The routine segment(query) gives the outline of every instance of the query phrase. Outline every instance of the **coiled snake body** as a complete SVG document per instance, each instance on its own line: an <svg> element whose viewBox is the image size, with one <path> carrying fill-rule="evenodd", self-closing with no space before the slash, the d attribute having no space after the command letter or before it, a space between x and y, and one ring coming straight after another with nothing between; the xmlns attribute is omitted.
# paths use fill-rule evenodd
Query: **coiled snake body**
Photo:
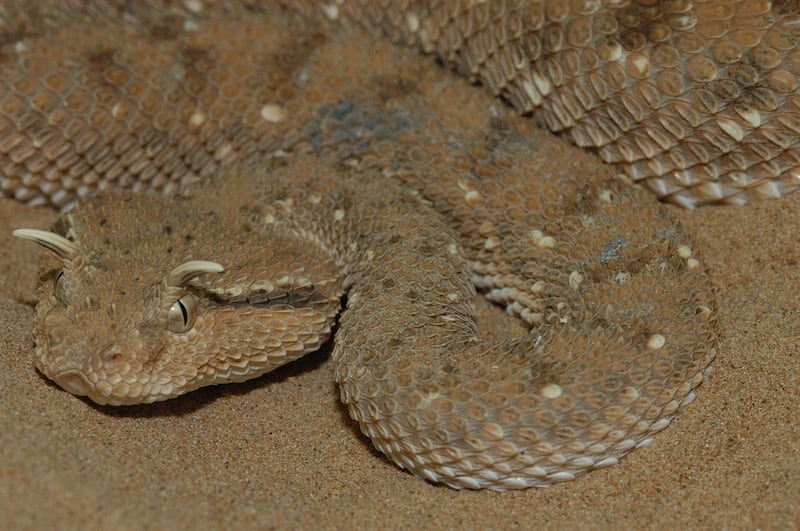
<svg viewBox="0 0 800 531"><path fill-rule="evenodd" d="M232 3L219 7L165 1L148 3L43 3L27 8L0 7L4 46L0 58L0 189L21 201L63 207L104 187L180 194L171 198L120 191L90 198L66 214L59 232L17 231L55 252L64 267L42 286L35 324L38 368L66 389L105 405L165 400L207 384L250 379L318 348L330 334L344 299L332 356L343 401L364 432L393 461L421 477L456 487L504 489L545 486L613 463L663 429L681 406L691 401L715 353L714 308L709 281L691 244L660 207L620 180L597 175L537 174L542 156L530 136L530 122L424 77L424 70L393 71L387 50L372 55L365 37L339 35L324 22L345 20L430 51L580 145L592 147L663 198L687 206L781 195L796 187L796 19L792 2L505 2L345 3L285 2L320 23L320 30L273 3ZM530 336L487 338L475 322L474 287L531 326ZM434 104L450 97L452 109Z"/></svg>

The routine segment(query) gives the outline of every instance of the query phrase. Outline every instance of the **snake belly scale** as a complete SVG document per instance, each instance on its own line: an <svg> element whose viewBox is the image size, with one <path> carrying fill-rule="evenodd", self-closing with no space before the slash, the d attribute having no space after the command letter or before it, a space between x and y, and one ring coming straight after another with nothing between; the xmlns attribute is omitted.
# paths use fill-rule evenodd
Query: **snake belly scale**
<svg viewBox="0 0 800 531"><path fill-rule="evenodd" d="M568 161L561 171L542 171L546 154L536 145L533 123L421 60L362 35L315 29L278 5L204 7L197 3L158 3L162 8L101 2L83 12L54 6L49 19L27 10L3 21L15 29L14 50L3 55L4 78L16 80L1 98L3 187L21 200L63 206L99 187L112 189L81 201L52 232L18 230L54 253L59 264L41 285L34 328L37 368L69 391L100 403L116 405L166 400L205 385L251 379L319 348L335 331L332 359L343 403L373 444L400 466L425 479L458 488L511 489L551 485L612 464L634 448L648 444L693 397L717 351L713 291L697 252L663 206L625 180L605 174L571 175ZM498 337L481 329L473 302L476 289L525 323L528 333ZM72 37L90 18L96 22L83 40Z"/></svg>

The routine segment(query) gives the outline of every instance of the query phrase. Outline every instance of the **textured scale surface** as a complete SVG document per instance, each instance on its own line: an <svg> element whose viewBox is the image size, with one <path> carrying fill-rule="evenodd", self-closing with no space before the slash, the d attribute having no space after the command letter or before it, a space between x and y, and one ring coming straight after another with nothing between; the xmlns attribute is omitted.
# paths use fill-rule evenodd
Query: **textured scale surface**
<svg viewBox="0 0 800 531"><path fill-rule="evenodd" d="M690 241L660 204L641 190L610 174L572 175L569 161L549 162L532 139L534 123L422 60L396 61L407 53L357 33L342 33L272 6L230 3L223 8L198 3L42 2L38 8L0 8L4 44L0 56L0 177L4 191L20 200L62 207L98 188L111 188L68 211L55 231L67 238L68 257L42 282L34 327L37 368L64 388L102 404L128 404L168 399L204 385L253 378L318 348L335 331L332 359L343 402L364 433L394 462L420 477L459 488L508 489L550 485L614 463L632 449L647 444L695 394L716 352L715 313L711 284ZM442 58L459 63L470 39L453 44L450 55L410 4L396 17L356 5L306 11L305 16L350 19L429 50L434 41ZM527 325L524 333L485 330L476 319L475 288ZM225 271L200 273L175 281L176 267L195 260L219 263ZM484 65L483 82L493 69L483 58L473 65ZM499 91L519 106L510 85ZM402 37L390 28L409 28Z"/></svg>
<svg viewBox="0 0 800 531"><path fill-rule="evenodd" d="M319 20L344 20L437 55L473 80L478 80L521 112L530 112L553 131L561 131L579 146L589 147L665 200L689 207L712 203L743 203L751 199L779 197L800 187L800 125L798 7L794 1L738 0L725 1L569 0L492 2L353 0L257 2L229 2L214 8L201 2L41 1L30 7L0 3L0 27L6 51L0 61L0 156L4 157L0 185L3 194L34 204L63 205L98 188L113 186L173 191L194 178L207 176L236 156L264 153L263 135L282 115L271 103L279 79L265 79L275 62L284 65L301 59L313 42L287 34L290 48L274 49L251 43L263 41L263 15L273 3L285 4ZM293 28L274 28L284 35Z"/></svg>
<svg viewBox="0 0 800 531"><path fill-rule="evenodd" d="M739 0L722 1L584 0L529 1L517 0L498 2L329 0L325 12L330 19L344 18L439 56L473 80L478 80L522 112L531 112L552 131L563 131L576 145L595 148L605 162L614 163L661 198L688 207L714 203L743 203L751 199L779 197L800 187L800 97L797 93L800 64L798 6L795 1Z"/></svg>

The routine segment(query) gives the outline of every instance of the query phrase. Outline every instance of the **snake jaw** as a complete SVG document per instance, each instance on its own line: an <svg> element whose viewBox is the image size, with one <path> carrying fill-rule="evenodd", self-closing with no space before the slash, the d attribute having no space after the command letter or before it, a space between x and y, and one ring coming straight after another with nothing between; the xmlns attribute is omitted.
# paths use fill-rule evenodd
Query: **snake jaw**
<svg viewBox="0 0 800 531"><path fill-rule="evenodd" d="M143 344L121 346L119 342L98 350L89 343L71 346L42 344L37 350L37 359L35 363L37 370L64 390L76 396L86 397L98 405L121 406L156 402L176 397L203 385L202 375L176 369L176 363L169 363L175 357L173 352L167 352L166 359L147 364L141 361L151 355L151 348ZM127 352L124 358L106 355L111 351Z"/></svg>

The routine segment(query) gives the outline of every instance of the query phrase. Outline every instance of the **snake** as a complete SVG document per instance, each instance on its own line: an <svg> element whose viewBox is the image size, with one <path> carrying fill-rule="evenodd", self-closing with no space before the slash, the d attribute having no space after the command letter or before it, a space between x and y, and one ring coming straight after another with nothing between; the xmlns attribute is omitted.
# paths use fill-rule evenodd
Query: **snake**
<svg viewBox="0 0 800 531"><path fill-rule="evenodd" d="M34 326L36 369L66 390L107 406L168 400L203 386L255 378L333 341L332 362L342 401L362 431L390 460L418 477L455 488L503 490L549 486L616 463L632 449L648 445L682 407L692 402L716 355L717 337L713 286L689 237L653 197L687 207L779 197L797 188L797 6L792 2L687 1L312 1L204 3L200 1L0 3L0 189L5 197L65 211L53 230L17 229L15 235L42 245L57 259L40 284ZM535 123L543 124L623 171L627 178L561 172L539 172L544 154L535 143ZM362 34L362 29L428 53L507 103L488 106L469 91L431 80L423 67L394 70L395 51ZM473 299L477 291L523 322L528 331L518 336L481 328Z"/></svg>

